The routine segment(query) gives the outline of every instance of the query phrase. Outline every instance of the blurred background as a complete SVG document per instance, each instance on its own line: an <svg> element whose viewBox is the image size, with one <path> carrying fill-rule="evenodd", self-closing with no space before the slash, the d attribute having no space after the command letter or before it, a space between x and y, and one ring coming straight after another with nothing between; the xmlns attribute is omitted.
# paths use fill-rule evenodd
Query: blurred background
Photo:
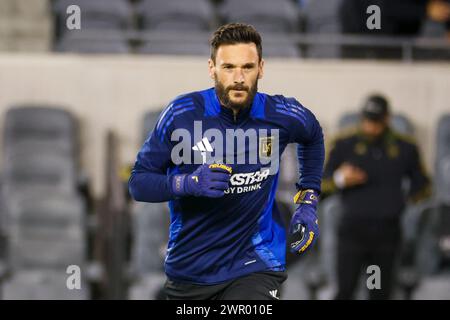
<svg viewBox="0 0 450 320"><path fill-rule="evenodd" d="M265 78L260 81L260 91L295 97L314 112L323 127L327 143L345 127L357 124L360 107L366 97L373 92L381 93L390 99L393 115L392 127L416 140L433 184L433 196L421 204L408 206L402 217L403 239L396 274L395 299L450 299L450 21L450 2L443 0L418 1L355 0L0 0L0 163L1 183L0 214L0 299L165 299L161 288L165 279L163 265L169 223L168 204L137 203L128 198L127 181L137 152L154 125L161 109L177 95L213 86L207 73L208 41L216 27L228 22L245 22L254 25L263 35L263 55L266 61ZM336 223L340 209L339 195L332 195L320 203L321 238L316 248L300 259L289 260L289 278L282 293L283 299L332 299L336 289L335 261ZM292 201L297 170L295 148L286 150L277 198L284 213L288 217L295 208ZM365 24L369 16L365 9L373 3L381 7L381 30L369 30ZM67 282L72 273L66 269L71 265L80 266L81 289L68 289ZM68 29L75 23L73 3L81 9L81 29ZM367 294L360 288L356 298L365 299Z"/></svg>

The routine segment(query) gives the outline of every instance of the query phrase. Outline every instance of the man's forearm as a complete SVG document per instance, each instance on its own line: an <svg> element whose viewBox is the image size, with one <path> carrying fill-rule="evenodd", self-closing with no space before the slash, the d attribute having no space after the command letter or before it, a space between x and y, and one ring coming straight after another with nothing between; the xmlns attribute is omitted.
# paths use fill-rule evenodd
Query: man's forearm
<svg viewBox="0 0 450 320"><path fill-rule="evenodd" d="M171 200L175 198L171 186L170 179L167 175L155 173L147 172L133 172L130 178L129 183L129 190L131 195L136 201L147 202L163 202Z"/></svg>
<svg viewBox="0 0 450 320"><path fill-rule="evenodd" d="M313 189L320 193L321 189L321 181L323 168L324 156L324 149L323 140L320 139L313 144L305 146L299 145L298 152L298 156L299 164L301 175L297 186L301 189Z"/></svg>

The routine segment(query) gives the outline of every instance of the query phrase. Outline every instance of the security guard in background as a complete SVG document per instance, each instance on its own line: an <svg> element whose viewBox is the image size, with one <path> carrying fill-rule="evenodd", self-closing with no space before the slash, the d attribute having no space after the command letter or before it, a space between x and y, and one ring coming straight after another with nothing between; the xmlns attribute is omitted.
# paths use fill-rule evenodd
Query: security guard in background
<svg viewBox="0 0 450 320"><path fill-rule="evenodd" d="M394 266L401 239L401 214L408 198L417 201L428 196L430 192L430 183L421 164L418 148L411 138L396 133L389 126L389 106L387 101L382 95L369 96L363 107L361 121L358 127L337 138L331 146L325 169L322 185L322 194L337 192L341 195L343 210L341 218L338 224L337 265L338 290L336 299L352 299L360 275L370 265L379 265L381 273L381 289L373 289L369 291L369 299L389 299L394 278ZM409 189L406 193L401 183L405 178L409 179Z"/></svg>

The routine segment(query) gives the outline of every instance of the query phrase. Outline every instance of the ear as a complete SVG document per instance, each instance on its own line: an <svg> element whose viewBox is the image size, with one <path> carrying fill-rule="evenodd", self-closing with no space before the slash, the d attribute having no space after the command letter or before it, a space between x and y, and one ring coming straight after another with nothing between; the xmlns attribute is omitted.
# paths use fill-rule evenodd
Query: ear
<svg viewBox="0 0 450 320"><path fill-rule="evenodd" d="M261 59L260 63L259 64L259 74L258 79L262 79L264 74L264 63L265 63L264 59Z"/></svg>
<svg viewBox="0 0 450 320"><path fill-rule="evenodd" d="M215 78L215 74L216 68L214 62L213 63L212 59L208 59L208 65L210 78L214 80Z"/></svg>

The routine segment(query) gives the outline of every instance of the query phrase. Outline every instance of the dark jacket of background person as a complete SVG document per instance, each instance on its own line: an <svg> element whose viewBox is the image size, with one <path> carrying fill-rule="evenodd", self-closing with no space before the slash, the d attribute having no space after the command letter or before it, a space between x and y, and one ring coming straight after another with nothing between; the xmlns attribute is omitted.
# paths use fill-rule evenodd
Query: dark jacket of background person
<svg viewBox="0 0 450 320"><path fill-rule="evenodd" d="M374 142L368 141L359 129L353 129L337 138L330 147L330 152L325 168L322 186L322 193L327 194L338 191L333 179L334 172L345 162L349 163L360 168L367 173L367 181L363 184L341 190L343 210L344 216L348 218L379 219L397 220L408 199L418 201L430 194L429 180L421 163L418 148L411 138L398 134L388 127L380 139ZM406 193L402 186L405 177L409 180L409 189Z"/></svg>

